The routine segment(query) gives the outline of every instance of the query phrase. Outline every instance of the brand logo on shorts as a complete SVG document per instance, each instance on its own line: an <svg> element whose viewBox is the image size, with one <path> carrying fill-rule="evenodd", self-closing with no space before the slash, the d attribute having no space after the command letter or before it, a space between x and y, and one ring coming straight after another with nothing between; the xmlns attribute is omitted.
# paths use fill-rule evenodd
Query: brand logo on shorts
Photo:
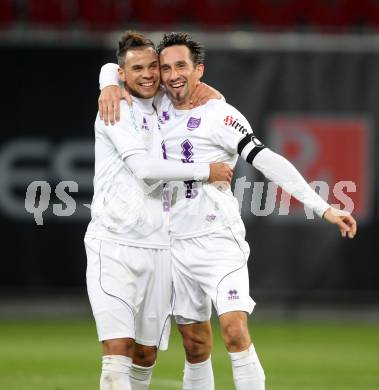
<svg viewBox="0 0 379 390"><path fill-rule="evenodd" d="M196 128L198 128L201 122L201 118L190 117L187 123L187 129L191 131L195 129Z"/></svg>
<svg viewBox="0 0 379 390"><path fill-rule="evenodd" d="M234 117L232 116L227 116L224 118L224 122L226 126L230 126L236 129L243 134L247 134L248 132L248 130L238 122L238 119L234 119Z"/></svg>
<svg viewBox="0 0 379 390"><path fill-rule="evenodd" d="M234 289L228 291L228 300L235 300L239 299L238 291Z"/></svg>

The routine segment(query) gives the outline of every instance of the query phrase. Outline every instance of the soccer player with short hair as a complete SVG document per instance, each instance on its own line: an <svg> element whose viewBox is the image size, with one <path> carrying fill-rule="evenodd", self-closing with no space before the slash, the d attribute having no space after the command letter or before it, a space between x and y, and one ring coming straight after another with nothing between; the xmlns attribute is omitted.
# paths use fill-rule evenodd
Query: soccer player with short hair
<svg viewBox="0 0 379 390"><path fill-rule="evenodd" d="M246 314L251 313L255 304L249 295L249 283L247 263L250 250L245 238L245 229L239 213L238 203L229 188L213 184L186 182L183 190L178 192L179 183L170 183L174 200L170 206L170 229L175 297L174 313L186 349L186 370L184 376L184 389L198 390L214 390L214 384L210 356L212 344L205 339L210 325L212 303L219 317L223 338L231 360L236 390L262 390L265 386L265 376L249 334ZM239 111L223 101L213 99L201 106L194 108L190 105L191 93L204 73L204 48L187 33L171 33L165 35L158 47L162 82L169 97L163 97L158 110L167 158L190 165L197 162L222 161L234 166L239 156L259 170L267 177L329 222L338 225L342 235L353 239L356 232L356 221L348 214L339 214L314 192L291 163L262 144L254 135L249 123Z"/></svg>
<svg viewBox="0 0 379 390"><path fill-rule="evenodd" d="M165 151L162 147L162 138L153 101L160 84L160 74L158 58L153 43L137 32L128 32L121 37L118 50L119 74L133 100L133 106L129 107L126 102L121 102L120 113L121 120L115 126L108 126L97 116L95 124L95 164L94 195L91 207L91 219L85 237L85 244L87 256L87 288L92 309L96 322L99 339L103 344L103 359L100 389L140 390L148 388L156 358L157 349L167 349L170 326L172 284L167 215L162 204L163 185L160 180L231 181L232 171L226 164L220 163L211 164L201 163L186 165L177 162L164 160Z"/></svg>

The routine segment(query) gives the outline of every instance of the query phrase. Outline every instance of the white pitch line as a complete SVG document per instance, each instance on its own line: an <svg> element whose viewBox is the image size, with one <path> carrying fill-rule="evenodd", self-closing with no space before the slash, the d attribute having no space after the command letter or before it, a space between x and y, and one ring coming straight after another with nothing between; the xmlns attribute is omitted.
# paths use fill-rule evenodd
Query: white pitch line
<svg viewBox="0 0 379 390"><path fill-rule="evenodd" d="M182 387L182 382L177 380L167 379L156 379L155 378L154 383L158 385L166 386L173 389L181 389Z"/></svg>

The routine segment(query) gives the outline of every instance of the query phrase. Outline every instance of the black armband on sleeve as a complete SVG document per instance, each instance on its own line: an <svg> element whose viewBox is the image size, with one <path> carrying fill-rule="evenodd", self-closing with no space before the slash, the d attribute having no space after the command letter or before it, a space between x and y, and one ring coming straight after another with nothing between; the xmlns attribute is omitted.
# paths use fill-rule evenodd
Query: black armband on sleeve
<svg viewBox="0 0 379 390"><path fill-rule="evenodd" d="M258 153L264 149L266 147L252 134L248 134L243 138L242 138L238 145L237 153L246 161L251 164Z"/></svg>

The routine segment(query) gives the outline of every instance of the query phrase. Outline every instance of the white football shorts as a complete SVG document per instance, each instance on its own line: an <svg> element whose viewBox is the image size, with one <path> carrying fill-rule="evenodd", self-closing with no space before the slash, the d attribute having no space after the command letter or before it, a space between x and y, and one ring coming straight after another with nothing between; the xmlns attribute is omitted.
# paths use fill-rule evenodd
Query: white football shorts
<svg viewBox="0 0 379 390"><path fill-rule="evenodd" d="M133 338L137 343L147 346L156 346L162 350L167 349L170 330L170 316L172 312L172 285L171 262L169 250L142 248L129 246L110 241L85 237L85 243L87 258L87 288L91 306L95 318L98 335L100 341L118 338Z"/></svg>
<svg viewBox="0 0 379 390"><path fill-rule="evenodd" d="M249 278L247 264L250 251L249 246L245 239L245 229L242 223L231 227L226 227L200 237L183 239L171 239L171 249L173 268L174 298L174 314L178 324L206 321L210 319L213 304L219 316L225 313L235 311L242 311L252 314L255 303L249 295Z"/></svg>

